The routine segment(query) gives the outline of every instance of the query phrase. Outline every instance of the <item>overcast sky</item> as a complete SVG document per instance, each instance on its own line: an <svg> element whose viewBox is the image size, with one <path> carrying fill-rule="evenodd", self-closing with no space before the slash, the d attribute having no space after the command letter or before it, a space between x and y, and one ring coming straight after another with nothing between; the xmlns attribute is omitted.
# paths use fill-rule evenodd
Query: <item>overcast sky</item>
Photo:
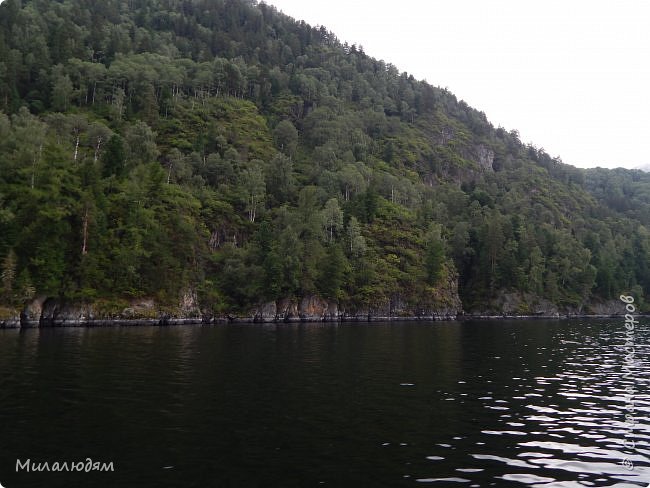
<svg viewBox="0 0 650 488"><path fill-rule="evenodd" d="M287 14L313 25L324 25L343 42L361 44L367 54L386 61L436 86L445 87L475 108L484 112L493 125L518 130L522 141L542 147L552 156L560 156L565 163L583 167L634 167L650 164L650 3L643 0L404 0L387 2L375 0L265 0Z"/></svg>

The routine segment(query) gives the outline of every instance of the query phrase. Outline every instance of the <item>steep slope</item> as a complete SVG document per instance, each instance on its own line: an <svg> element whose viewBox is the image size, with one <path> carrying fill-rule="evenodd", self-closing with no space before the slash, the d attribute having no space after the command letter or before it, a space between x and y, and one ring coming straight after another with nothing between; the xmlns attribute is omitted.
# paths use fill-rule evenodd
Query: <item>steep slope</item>
<svg viewBox="0 0 650 488"><path fill-rule="evenodd" d="M580 171L519 140L517 133L498 128L448 91L428 85L337 40L333 33L289 18L268 5L242 0L143 0L95 2L6 0L0 7L0 145L0 250L4 315L10 315L35 298L55 297L58 303L91 303L96 314L107 316L146 302L142 315L202 313L208 315L240 314L266 316L346 314L408 315L450 313L463 309L494 313L584 311L627 290L643 300L650 284L649 181L638 172Z"/></svg>

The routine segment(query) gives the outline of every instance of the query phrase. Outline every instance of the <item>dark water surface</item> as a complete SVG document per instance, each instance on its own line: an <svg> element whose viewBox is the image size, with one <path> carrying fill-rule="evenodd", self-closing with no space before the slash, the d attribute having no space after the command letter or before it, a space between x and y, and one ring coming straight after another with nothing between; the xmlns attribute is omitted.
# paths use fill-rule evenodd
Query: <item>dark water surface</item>
<svg viewBox="0 0 650 488"><path fill-rule="evenodd" d="M415 323L252 325L66 329L0 330L0 483L5 487L281 487L520 486L647 486L650 482L650 400L648 389L650 326L644 318L635 333L637 367L629 378L623 378L625 360L623 318L603 321L503 321ZM16 473L16 460L75 462L87 459L114 463L115 472ZM633 431L625 423L625 385L636 385ZM625 437L635 442L635 449L623 448ZM623 466L624 458L635 466Z"/></svg>

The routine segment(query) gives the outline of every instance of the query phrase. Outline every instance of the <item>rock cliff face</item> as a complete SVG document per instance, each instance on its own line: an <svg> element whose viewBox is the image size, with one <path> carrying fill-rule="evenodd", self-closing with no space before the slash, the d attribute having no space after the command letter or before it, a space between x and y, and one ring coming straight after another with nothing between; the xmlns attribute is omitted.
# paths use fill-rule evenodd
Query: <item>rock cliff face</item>
<svg viewBox="0 0 650 488"><path fill-rule="evenodd" d="M512 292L502 292L485 307L468 311L468 316L481 317L506 316L511 317L525 316L551 318L584 316L603 317L622 315L626 312L620 301L614 300L595 302L589 302L579 306L559 306L549 301L528 293Z"/></svg>
<svg viewBox="0 0 650 488"><path fill-rule="evenodd" d="M253 322L266 322L331 321L339 320L338 303L328 301L316 296L311 295L298 299L282 299L275 302L268 302L261 305L252 312ZM243 316L236 320L247 321L249 317Z"/></svg>
<svg viewBox="0 0 650 488"><path fill-rule="evenodd" d="M457 290L457 277L453 272L449 272L444 280L435 288L431 288L416 298L396 295L387 300L365 306L328 300L314 295L309 295L298 299L294 298L286 298L271 302L263 303L250 313L230 318L229 320L263 322L333 321L406 320L410 319L433 320L445 320L454 319L462 313L462 306Z"/></svg>
<svg viewBox="0 0 650 488"><path fill-rule="evenodd" d="M300 304L301 318L307 320L319 319L327 321L336 320L339 318L338 302L333 301L327 301L315 296L309 296L302 299Z"/></svg>
<svg viewBox="0 0 650 488"><path fill-rule="evenodd" d="M490 317L491 316L527 316L550 317L559 317L560 313L558 307L553 303L528 293L510 292L501 292L490 303L480 309L475 309L468 311L469 315Z"/></svg>
<svg viewBox="0 0 650 488"><path fill-rule="evenodd" d="M277 315L278 319L291 321L292 320L299 320L300 315L298 307L298 303L294 300L290 299L282 299L277 302Z"/></svg>
<svg viewBox="0 0 650 488"><path fill-rule="evenodd" d="M38 327L43 313L43 307L48 297L43 296L39 296L27 304L24 309L20 315L20 322L23 327Z"/></svg>
<svg viewBox="0 0 650 488"><path fill-rule="evenodd" d="M589 314L606 316L619 315L623 315L627 313L625 309L625 304L618 300L608 300L610 301L596 302L591 302L584 306L584 311Z"/></svg>
<svg viewBox="0 0 650 488"><path fill-rule="evenodd" d="M481 169L489 171L493 171L493 165L495 154L493 150L481 144L475 147L476 154L475 159Z"/></svg>
<svg viewBox="0 0 650 488"><path fill-rule="evenodd" d="M462 305L458 296L456 276L449 276L446 281L418 301L409 300L397 295L385 302L363 307L342 304L313 295L298 298L286 298L261 304L255 309L243 314L227 314L218 317L202 314L195 294L190 290L182 296L177 307L161 307L152 299L135 300L108 306L102 303L90 304L65 303L55 298L38 297L26 305L22 312L11 309L0 309L0 328L35 327L66 327L116 325L170 325L190 323L235 322L303 322L342 321L403 320L452 320L463 315ZM514 292L502 292L486 307L468 312L468 317L515 317L522 316L555 318L577 316L609 316L625 314L624 309L617 300L586 304L580 307L564 308L533 295Z"/></svg>
<svg viewBox="0 0 650 488"><path fill-rule="evenodd" d="M54 298L40 297L27 304L21 313L6 314L5 318L0 318L0 327L66 327L119 324L136 325L167 325L189 323L207 323L223 321L242 322L310 322L352 320L437 319L454 319L461 312L460 301L454 292L452 300L436 301L434 296L426 305L413 305L397 296L388 302L370 307L341 307L338 302L311 295L300 298L287 298L272 302L263 303L255 309L246 314L227 314L217 317L202 314L194 294L189 292L181 298L177 308L159 307L153 299L138 300L110 306L103 304L84 304L63 302Z"/></svg>
<svg viewBox="0 0 650 488"><path fill-rule="evenodd" d="M40 326L82 326L87 324L94 319L94 315L92 306L83 304L62 303L55 299L47 299L42 306L42 311L40 321Z"/></svg>
<svg viewBox="0 0 650 488"><path fill-rule="evenodd" d="M459 303L435 307L413 306L397 296L384 304L380 304L370 307L349 307L341 306L335 301L328 301L316 296L311 295L298 299L284 299L273 302L263 303L248 316L230 317L234 321L273 322L287 322L352 321L425 319L432 320L446 320L455 319L462 310Z"/></svg>
<svg viewBox="0 0 650 488"><path fill-rule="evenodd" d="M64 302L56 298L39 296L26 305L22 311L8 311L0 315L0 327L47 327L128 324L160 325L190 323L208 323L224 321L243 322L312 322L349 320L353 321L423 319L433 320L454 319L463 311L457 291L457 276L452 272L448 272L445 279L438 286L423 290L417 298L398 295L371 305L363 306L330 300L314 295L282 298L276 301L263 303L247 313L225 314L215 317L206 311L202 311L195 290L185 290L175 306L161 306L152 299L125 300L113 302L77 303Z"/></svg>

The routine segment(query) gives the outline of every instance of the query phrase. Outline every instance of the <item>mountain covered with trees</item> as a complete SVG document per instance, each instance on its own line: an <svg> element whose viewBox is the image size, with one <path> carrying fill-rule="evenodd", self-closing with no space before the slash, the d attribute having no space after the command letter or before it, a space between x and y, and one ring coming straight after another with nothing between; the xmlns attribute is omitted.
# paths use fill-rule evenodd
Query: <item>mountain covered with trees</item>
<svg viewBox="0 0 650 488"><path fill-rule="evenodd" d="M637 170L579 170L520 140L517 132L493 127L484 114L461 102L450 92L418 80L389 63L368 57L361 46L342 44L331 31L290 18L268 5L248 0L5 0L0 6L0 301L6 316L38 297L53 297L61 302L93 304L96 310L118 310L137 300L150 300L170 310L189 299L207 315L246 314L263 304L317 297L351 313L379 310L415 315L420 311L445 309L529 313L545 308L585 311L626 291L643 301L650 289L650 174Z"/></svg>

